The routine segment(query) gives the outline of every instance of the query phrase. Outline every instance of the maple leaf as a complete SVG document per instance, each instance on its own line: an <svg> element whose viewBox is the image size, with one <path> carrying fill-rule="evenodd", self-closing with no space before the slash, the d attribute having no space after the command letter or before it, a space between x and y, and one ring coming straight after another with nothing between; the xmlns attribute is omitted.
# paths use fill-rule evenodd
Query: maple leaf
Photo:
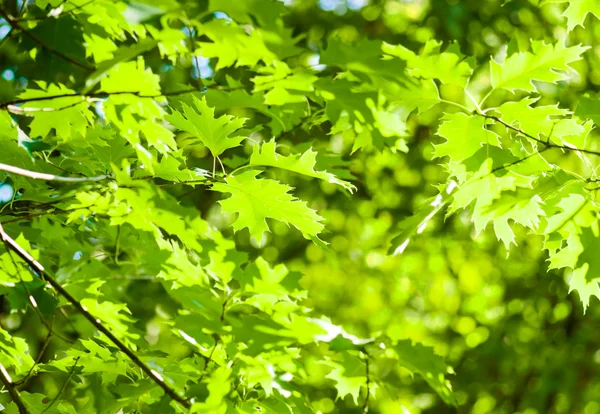
<svg viewBox="0 0 600 414"><path fill-rule="evenodd" d="M456 47L450 48L443 52L440 51L442 42L434 40L429 40L423 48L420 55L401 45L392 45L384 42L382 48L383 52L400 58L407 62L407 70L412 76L419 77L426 79L438 79L444 84L452 84L465 87L473 71L473 69Z"/></svg>
<svg viewBox="0 0 600 414"><path fill-rule="evenodd" d="M507 102L503 104L495 110L501 114L501 119L508 124L514 125L524 132L534 131L538 138L549 142L553 141L559 145L568 145L578 147L584 147L586 138L591 130L592 124L583 122L576 117L572 116L572 112L566 109L560 108L556 105L549 105L532 107L531 105L537 101L537 98L526 97L517 102Z"/></svg>
<svg viewBox="0 0 600 414"><path fill-rule="evenodd" d="M239 146L245 136L230 136L244 125L245 119L241 118L235 118L226 114L216 118L214 113L214 109L208 106L205 99L200 99L193 97L194 108L182 102L182 112L174 110L171 114L166 116L167 121L177 128L190 133L206 146L210 150L213 157L217 157L225 151L225 150Z"/></svg>
<svg viewBox="0 0 600 414"><path fill-rule="evenodd" d="M587 96L581 97L575 112L577 116L586 119L591 119L596 125L600 125L600 99L597 95Z"/></svg>
<svg viewBox="0 0 600 414"><path fill-rule="evenodd" d="M592 296L594 296L600 299L600 286L597 280L588 280L586 276L589 271L589 266L586 262L583 266L572 271L572 275L569 281L569 293L576 291L579 295L583 308L584 314L589 306L589 302Z"/></svg>
<svg viewBox="0 0 600 414"><path fill-rule="evenodd" d="M200 27L201 34L206 36L214 42L198 42L198 54L205 57L219 59L216 70L234 65L239 66L254 66L260 61L270 65L276 61L276 55L266 46L263 36L263 32L256 30L252 30L249 34L241 27L232 22L227 22L224 20L217 19L203 24Z"/></svg>
<svg viewBox="0 0 600 414"><path fill-rule="evenodd" d="M299 200L289 193L292 188L274 180L256 178L262 171L248 171L236 176L231 175L226 178L224 183L217 183L213 185L212 190L224 193L230 193L231 197L220 202L224 211L239 214L233 226L235 232L247 227L252 237L258 241L262 241L263 233L269 231L265 218L275 219L294 226L303 233L305 237L318 240L318 234L324 229L323 220L316 212L308 207L305 202Z"/></svg>
<svg viewBox="0 0 600 414"><path fill-rule="evenodd" d="M568 65L581 59L583 53L590 47L578 46L567 47L561 42L554 44L546 44L540 41L532 42L531 52L519 52L510 56L501 64L492 59L490 63L490 73L493 90L502 88L510 91L521 90L535 93L536 89L532 81L541 81L549 83L554 83L566 79L566 76L558 71L568 71L573 69Z"/></svg>
<svg viewBox="0 0 600 414"><path fill-rule="evenodd" d="M580 267L587 263L588 266L586 276L586 280L589 281L596 279L600 279L600 256L598 253L600 250L600 237L595 235L591 228L588 227L583 229L580 235L580 242L583 249L578 258L577 266Z"/></svg>
<svg viewBox="0 0 600 414"><path fill-rule="evenodd" d="M401 340L394 347L400 365L405 367L414 373L420 374L446 403L456 405L456 398L452 390L450 382L445 378L446 374L453 373L452 368L448 367L442 358L433 352L433 348L427 347L409 340Z"/></svg>
<svg viewBox="0 0 600 414"><path fill-rule="evenodd" d="M275 139L259 145L254 146L249 165L256 166L268 166L275 167L298 173L306 176L313 177L338 185L351 192L355 191L355 187L347 181L341 180L331 173L324 171L315 171L317 153L310 148L305 153L286 156L277 153Z"/></svg>
<svg viewBox="0 0 600 414"><path fill-rule="evenodd" d="M568 3L568 6L561 15L567 19L567 25L568 31L573 30L576 26L580 26L584 27L584 22L588 14L593 14L600 19L600 3L596 0L546 0L541 4L558 3Z"/></svg>
<svg viewBox="0 0 600 414"><path fill-rule="evenodd" d="M367 380L365 372L365 363L358 358L347 353L343 353L343 360L339 362L327 361L326 364L332 366L332 370L326 377L336 382L335 387L337 391L337 399L350 395L356 404L358 403L358 399L361 388L367 386Z"/></svg>
<svg viewBox="0 0 600 414"><path fill-rule="evenodd" d="M447 114L442 118L443 122L438 129L437 134L446 139L446 142L435 146L435 158L447 156L453 161L462 161L472 156L485 144L500 146L499 136L495 133L486 129L485 126L490 124L490 121L482 117L476 116L472 116L462 113L456 113L452 114Z"/></svg>
<svg viewBox="0 0 600 414"><path fill-rule="evenodd" d="M92 124L93 114L88 108L90 104L80 97L75 96L29 102L20 109L32 117L30 136L46 138L53 129L56 135L56 139L60 141L66 141L84 136L88 127ZM39 80L37 83L40 89L27 89L19 95L19 99L28 99L68 94L72 94L76 92L60 84L48 84Z"/></svg>

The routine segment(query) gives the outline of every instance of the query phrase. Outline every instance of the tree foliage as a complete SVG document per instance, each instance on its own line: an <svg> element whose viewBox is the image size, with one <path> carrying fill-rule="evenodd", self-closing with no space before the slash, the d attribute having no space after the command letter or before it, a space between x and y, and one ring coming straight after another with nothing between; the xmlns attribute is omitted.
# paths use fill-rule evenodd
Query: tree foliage
<svg viewBox="0 0 600 414"><path fill-rule="evenodd" d="M337 1L36 0L1 3L0 52L5 67L0 84L0 232L4 244L0 256L0 354L1 404L6 413L222 413L403 412L463 410L471 412L578 412L599 411L597 369L554 379L554 371L595 358L593 321L600 316L590 299L600 296L598 169L600 150L594 125L600 121L598 39L600 10L593 0L497 1ZM536 344L536 331L555 329L553 338Z"/></svg>

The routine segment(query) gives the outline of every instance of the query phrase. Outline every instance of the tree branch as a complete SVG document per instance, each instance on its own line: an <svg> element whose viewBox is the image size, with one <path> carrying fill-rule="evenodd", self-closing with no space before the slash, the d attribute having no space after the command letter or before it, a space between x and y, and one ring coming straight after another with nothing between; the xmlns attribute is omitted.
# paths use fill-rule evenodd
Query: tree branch
<svg viewBox="0 0 600 414"><path fill-rule="evenodd" d="M0 236L7 246L26 262L33 271L37 275L48 283L62 296L84 317L99 331L103 333L109 340L149 377L171 398L189 410L191 406L190 400L182 396L167 384L158 372L151 369L130 349L95 317L59 283L52 277L48 271L6 233L0 223Z"/></svg>
<svg viewBox="0 0 600 414"><path fill-rule="evenodd" d="M4 366L0 364L0 379L4 385L7 389L13 401L17 406L20 414L29 414L29 412L20 396L19 392L15 388Z"/></svg>
<svg viewBox="0 0 600 414"><path fill-rule="evenodd" d="M78 61L51 47L41 40L22 27L2 9L0 7L0 14L14 30L19 30L28 37L43 48L47 50L51 53L74 65L79 67L87 71L91 72L96 69L93 67Z"/></svg>
<svg viewBox="0 0 600 414"><path fill-rule="evenodd" d="M66 177L32 171L6 164L0 163L0 171L4 171L10 173L27 177L38 180L53 181L66 182L70 183L91 182L102 181L108 179L113 178L112 174L89 177Z"/></svg>
<svg viewBox="0 0 600 414"><path fill-rule="evenodd" d="M31 113L42 112L55 112L74 107L80 104L88 102L84 100L84 101L77 102L61 107L57 108L53 108L49 107L48 108L28 107L21 107L14 105L9 105L5 108L9 111L13 113L28 116L32 116Z"/></svg>
<svg viewBox="0 0 600 414"><path fill-rule="evenodd" d="M187 89L165 92L158 94L144 95L139 92L131 91L104 92L88 93L68 93L64 94L38 97L16 99L11 101L0 103L0 109L7 109L8 107L25 103L50 100L62 98L74 97L89 98L107 98L111 96L122 95L132 95L141 98L148 98L153 99L157 98L182 95L190 93L200 93L204 92L194 88L192 89L188 88ZM216 89L226 91L233 91L245 88L243 86L237 87L227 87L216 84L204 86L204 89Z"/></svg>

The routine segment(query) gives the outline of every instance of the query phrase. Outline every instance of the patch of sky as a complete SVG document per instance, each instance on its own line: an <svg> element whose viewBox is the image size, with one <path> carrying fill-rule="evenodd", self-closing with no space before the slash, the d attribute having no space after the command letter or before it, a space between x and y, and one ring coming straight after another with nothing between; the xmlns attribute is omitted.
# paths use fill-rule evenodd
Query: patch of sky
<svg viewBox="0 0 600 414"><path fill-rule="evenodd" d="M6 21L7 20L1 19L0 20L0 40L5 38L11 30L11 28Z"/></svg>
<svg viewBox="0 0 600 414"><path fill-rule="evenodd" d="M197 80L199 77L203 79L209 78L213 75L214 71L210 66L210 59L200 56L195 56L193 59L193 64L192 77Z"/></svg>
<svg viewBox="0 0 600 414"><path fill-rule="evenodd" d="M357 11L365 7L369 2L369 0L347 0L347 6L350 10Z"/></svg>
<svg viewBox="0 0 600 414"><path fill-rule="evenodd" d="M14 190L12 185L6 182L4 182L0 184L0 204L9 203L12 199L14 194Z"/></svg>
<svg viewBox="0 0 600 414"><path fill-rule="evenodd" d="M10 69L7 69L2 72L2 78L8 81L13 81L15 77L15 76L14 72Z"/></svg>
<svg viewBox="0 0 600 414"><path fill-rule="evenodd" d="M214 13L214 17L218 19L222 19L228 21L232 21L232 20L227 14L223 12L218 11Z"/></svg>

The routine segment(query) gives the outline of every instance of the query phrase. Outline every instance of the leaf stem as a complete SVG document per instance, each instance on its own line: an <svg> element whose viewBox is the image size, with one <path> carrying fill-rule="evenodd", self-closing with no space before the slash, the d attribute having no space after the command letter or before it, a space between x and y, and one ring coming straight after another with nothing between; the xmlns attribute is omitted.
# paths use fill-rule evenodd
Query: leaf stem
<svg viewBox="0 0 600 414"><path fill-rule="evenodd" d="M488 92L482 99L479 103L479 107L482 107L485 102L492 94L495 90L496 89L492 87Z"/></svg>
<svg viewBox="0 0 600 414"><path fill-rule="evenodd" d="M449 104L457 107L462 109L469 114L473 112L472 110L465 106L456 102L448 100L442 99L440 97L439 102Z"/></svg>

